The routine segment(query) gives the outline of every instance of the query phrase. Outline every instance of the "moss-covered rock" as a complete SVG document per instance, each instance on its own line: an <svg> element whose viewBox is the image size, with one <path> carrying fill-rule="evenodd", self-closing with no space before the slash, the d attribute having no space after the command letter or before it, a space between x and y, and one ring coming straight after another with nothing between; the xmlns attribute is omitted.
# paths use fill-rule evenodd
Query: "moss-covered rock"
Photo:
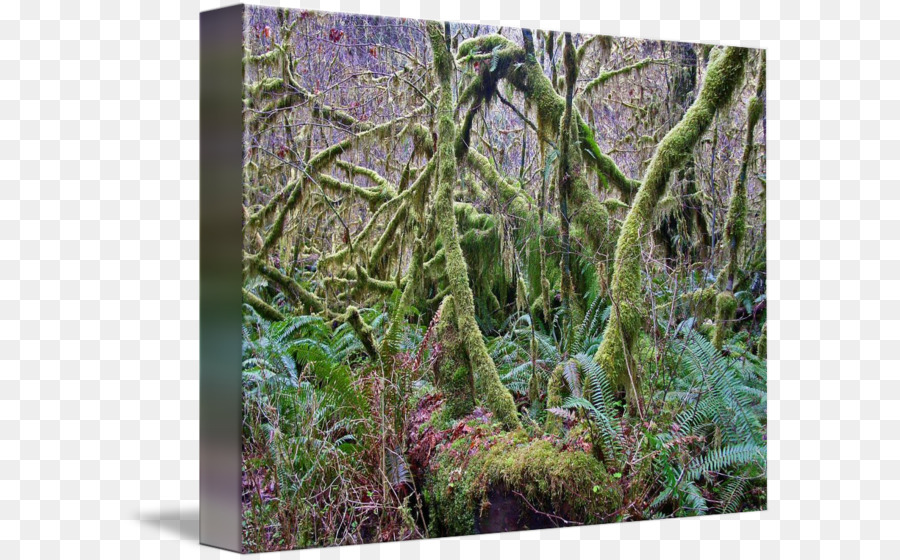
<svg viewBox="0 0 900 560"><path fill-rule="evenodd" d="M616 480L599 461L581 449L565 449L557 445L562 442L543 439L530 439L523 430L501 434L483 426L465 426L469 432L437 452L426 480L426 502L429 514L429 532L432 537L565 526L572 522L590 524L612 521L622 504L622 490Z"/></svg>

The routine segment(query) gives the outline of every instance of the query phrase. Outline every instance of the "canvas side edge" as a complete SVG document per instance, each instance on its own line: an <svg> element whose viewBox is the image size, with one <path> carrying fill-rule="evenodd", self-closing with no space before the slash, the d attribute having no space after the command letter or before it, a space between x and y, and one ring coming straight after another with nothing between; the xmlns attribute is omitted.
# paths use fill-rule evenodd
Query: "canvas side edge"
<svg viewBox="0 0 900 560"><path fill-rule="evenodd" d="M200 543L237 552L241 550L241 260L242 243L241 224L242 192L241 169L243 127L241 93L242 88L243 4L200 13L200 409Z"/></svg>

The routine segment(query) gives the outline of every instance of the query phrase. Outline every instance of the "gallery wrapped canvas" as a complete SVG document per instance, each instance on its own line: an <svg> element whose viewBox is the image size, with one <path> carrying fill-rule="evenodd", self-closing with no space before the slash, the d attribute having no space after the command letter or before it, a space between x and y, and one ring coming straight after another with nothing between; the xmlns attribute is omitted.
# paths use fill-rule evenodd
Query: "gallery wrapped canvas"
<svg viewBox="0 0 900 560"><path fill-rule="evenodd" d="M201 15L201 540L244 553L753 511L766 508L766 384L765 53L761 50L548 31L238 5Z"/></svg>

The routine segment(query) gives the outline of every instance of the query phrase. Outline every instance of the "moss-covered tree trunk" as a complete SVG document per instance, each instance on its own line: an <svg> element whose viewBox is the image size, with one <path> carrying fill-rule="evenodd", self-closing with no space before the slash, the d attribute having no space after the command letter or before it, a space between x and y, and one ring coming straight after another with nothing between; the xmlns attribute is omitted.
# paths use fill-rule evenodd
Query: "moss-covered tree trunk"
<svg viewBox="0 0 900 560"><path fill-rule="evenodd" d="M566 72L565 107L559 127L559 150L558 183L561 241L562 246L561 265L561 291L563 307L566 312L565 330L571 331L573 324L580 323L581 312L575 294L575 290L571 267L570 224L569 204L574 178L574 169L570 146L572 138L572 106L577 70L575 64L574 50L570 33L565 33L564 62Z"/></svg>
<svg viewBox="0 0 900 560"><path fill-rule="evenodd" d="M726 336L730 329L730 323L734 317L737 305L734 295L735 274L738 265L739 255L746 231L747 197L747 176L752 157L755 128L762 114L763 105L762 98L765 81L765 59L763 51L760 56L760 60L755 97L751 98L747 106L747 127L739 176L732 192L726 217L724 239L728 259L724 271L724 289L716 298L716 324L712 342L716 348L721 350Z"/></svg>
<svg viewBox="0 0 900 560"><path fill-rule="evenodd" d="M631 355L643 322L643 296L641 288L641 239L652 231L653 212L664 192L672 172L684 164L695 146L712 121L716 112L727 105L741 82L748 50L729 46L710 63L700 94L681 120L660 142L649 165L635 199L622 227L616 246L614 269L611 291L613 310L604 334L604 339L595 357L615 386L626 391L626 398L633 411L643 414L641 406L641 379Z"/></svg>
<svg viewBox="0 0 900 560"><path fill-rule="evenodd" d="M444 247L447 274L450 291L454 299L458 331L468 355L470 365L475 377L477 396L506 428L512 429L521 427L512 395L502 384L476 321L473 296L469 283L466 263L460 246L453 206L453 189L456 182L456 159L454 151L455 128L451 84L452 60L442 31L437 23L429 22L428 29L434 56L434 69L439 85L437 154L438 160L438 184L434 209Z"/></svg>

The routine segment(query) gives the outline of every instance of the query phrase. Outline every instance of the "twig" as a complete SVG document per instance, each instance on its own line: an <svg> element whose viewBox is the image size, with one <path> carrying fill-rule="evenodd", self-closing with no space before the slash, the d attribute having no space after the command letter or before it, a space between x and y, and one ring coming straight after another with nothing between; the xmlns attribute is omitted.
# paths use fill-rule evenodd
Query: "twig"
<svg viewBox="0 0 900 560"><path fill-rule="evenodd" d="M551 513L543 512L537 509L529 502L525 496L520 493L516 491L512 491L512 493L520 497L527 506L534 512L538 514L543 515L549 518L557 520L567 525L584 525L581 522L571 521Z"/></svg>

